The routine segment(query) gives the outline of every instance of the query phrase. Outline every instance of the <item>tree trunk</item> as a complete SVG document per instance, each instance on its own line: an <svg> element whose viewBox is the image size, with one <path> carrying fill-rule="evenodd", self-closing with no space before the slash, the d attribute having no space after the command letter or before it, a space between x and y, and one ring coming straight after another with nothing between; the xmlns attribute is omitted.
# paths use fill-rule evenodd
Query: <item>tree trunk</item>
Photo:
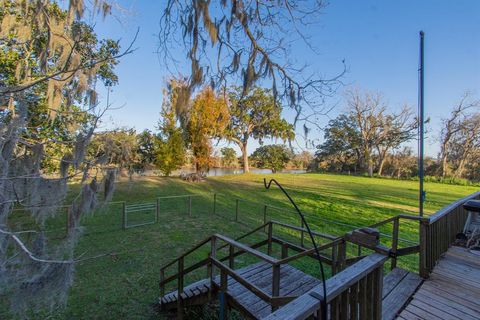
<svg viewBox="0 0 480 320"><path fill-rule="evenodd" d="M448 168L447 155L447 150L446 150L448 146L445 144L442 145L441 156L441 174L444 179L447 175Z"/></svg>
<svg viewBox="0 0 480 320"><path fill-rule="evenodd" d="M245 142L240 146L241 150L243 159L243 169L244 173L248 173L249 171L249 166L247 150L247 142Z"/></svg>
<svg viewBox="0 0 480 320"><path fill-rule="evenodd" d="M453 176L455 178L462 178L464 169L465 169L466 156L465 153L464 153L455 172Z"/></svg>
<svg viewBox="0 0 480 320"><path fill-rule="evenodd" d="M387 158L389 148L385 148L383 151L378 148L377 148L379 156L379 167L377 171L378 176L382 176L383 170L384 165Z"/></svg>
<svg viewBox="0 0 480 320"><path fill-rule="evenodd" d="M373 161L369 160L368 165L368 173L369 177L373 177Z"/></svg>
<svg viewBox="0 0 480 320"><path fill-rule="evenodd" d="M367 158L366 156L367 164L367 169L369 177L373 177L373 160L370 154L368 154Z"/></svg>
<svg viewBox="0 0 480 320"><path fill-rule="evenodd" d="M380 162L379 167L377 172L378 176L382 176L382 173L383 169L386 159L386 157L383 157Z"/></svg>

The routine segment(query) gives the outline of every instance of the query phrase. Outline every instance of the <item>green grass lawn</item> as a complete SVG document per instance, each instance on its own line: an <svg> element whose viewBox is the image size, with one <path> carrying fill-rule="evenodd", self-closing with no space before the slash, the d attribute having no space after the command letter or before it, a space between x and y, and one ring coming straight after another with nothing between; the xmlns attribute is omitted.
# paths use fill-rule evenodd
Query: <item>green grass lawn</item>
<svg viewBox="0 0 480 320"><path fill-rule="evenodd" d="M283 194L274 186L268 191L263 186L263 177L278 179L305 213L313 229L334 235L341 235L357 226L366 226L401 213L416 214L418 182L324 174L296 174L252 175L248 174L208 178L206 182L188 183L176 178L145 177L117 183L114 199L112 204L83 219L84 233L76 249L77 256L87 257L109 253L104 256L79 263L76 270L75 281L69 295L67 309L59 310L51 319L134 319L157 318L151 307L159 295L158 284L160 267L200 241L214 233L220 233L234 238L263 223L264 203L290 211L290 206ZM115 201L124 201L128 204L154 202L158 196L193 194L191 216L188 212L188 198L160 200L159 223L122 230L122 204ZM426 183L427 199L425 206L426 213L432 213L449 203L474 192L478 188L432 183ZM418 241L418 224L402 222L400 236L404 241L400 242L400 246L412 245L409 241ZM267 208L267 218L299 225L299 220L295 213ZM62 238L65 223L64 216L49 221L49 237L52 242ZM154 218L154 212L136 212L128 215L128 223L140 223ZM417 263L415 255L400 259L400 266L415 270ZM297 266L315 275L317 269L311 260L298 262ZM208 247L186 260L186 265L205 255ZM25 226L27 219L19 219L12 222L13 226L19 229ZM191 275L187 280L192 281L206 276L204 271ZM246 256L238 259L239 266L252 262ZM236 203L235 199L239 199L238 222L234 222ZM213 193L217 193L216 215L213 215ZM391 229L384 227L381 231L388 234ZM260 233L248 241L259 240ZM387 245L390 239L384 238ZM284 234L287 238L295 236ZM37 315L40 319L46 315Z"/></svg>

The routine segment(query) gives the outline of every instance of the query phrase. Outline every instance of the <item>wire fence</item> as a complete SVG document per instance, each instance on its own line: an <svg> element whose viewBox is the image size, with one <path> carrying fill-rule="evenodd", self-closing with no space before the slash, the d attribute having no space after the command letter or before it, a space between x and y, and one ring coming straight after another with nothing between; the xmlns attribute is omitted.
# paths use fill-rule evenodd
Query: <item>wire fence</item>
<svg viewBox="0 0 480 320"><path fill-rule="evenodd" d="M125 230L138 227L162 223L166 220L192 218L207 218L212 215L252 228L271 220L303 227L301 221L296 212L291 209L276 205L252 201L240 198L231 197L221 193L210 193L206 194L188 194L157 197L146 202L131 203L124 201L111 202L98 208L91 213L82 217L79 224L85 227L85 233L107 232L121 229ZM9 226L13 232L28 233L27 231L45 231L51 239L58 239L64 237L68 233L69 223L68 219L70 206L56 206L45 208L18 208L14 209L16 215L15 222ZM366 226L351 224L322 217L319 213L303 212L313 230L336 236L342 236L347 232ZM35 210L49 210L51 216L40 226L35 219ZM411 233L405 232L410 238L399 237L398 241L406 245L418 244L418 240ZM387 227L381 227L381 238L389 244L392 238L391 231ZM405 225L404 228L417 228L417 225Z"/></svg>

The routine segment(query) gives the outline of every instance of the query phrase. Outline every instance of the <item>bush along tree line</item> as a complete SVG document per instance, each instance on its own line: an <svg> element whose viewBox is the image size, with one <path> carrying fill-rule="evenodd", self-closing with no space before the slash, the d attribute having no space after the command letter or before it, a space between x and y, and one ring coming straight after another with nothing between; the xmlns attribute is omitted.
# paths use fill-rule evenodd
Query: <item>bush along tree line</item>
<svg viewBox="0 0 480 320"><path fill-rule="evenodd" d="M415 141L418 123L410 108L404 107L398 112L389 112L385 101L381 94L352 90L347 93L346 111L330 121L324 131L324 142L317 146L313 167L318 171L385 176L400 178L409 178L416 177L418 170L416 153L408 144ZM480 168L478 160L480 153L480 114L478 110L480 102L472 99L471 94L465 94L447 118L443 119L440 134L436 135L428 132L430 139L435 139L441 148L437 158L427 157L425 163L425 171L430 180L452 182L456 180L465 179L476 181L480 181Z"/></svg>

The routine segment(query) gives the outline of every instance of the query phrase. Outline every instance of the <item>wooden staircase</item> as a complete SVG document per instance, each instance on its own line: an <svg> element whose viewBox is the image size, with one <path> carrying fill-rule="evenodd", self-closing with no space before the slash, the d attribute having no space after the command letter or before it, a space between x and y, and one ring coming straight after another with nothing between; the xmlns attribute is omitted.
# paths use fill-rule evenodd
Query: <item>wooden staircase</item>
<svg viewBox="0 0 480 320"><path fill-rule="evenodd" d="M234 240L222 235L216 234L202 241L179 257L161 268L159 309L163 311L177 312L177 318L182 319L185 308L192 306L205 304L217 298L224 302L223 309L226 313L229 308L234 308L242 313L247 319L263 319L290 302L320 288L321 281L287 264L303 257L320 259L330 265L333 277L329 280L342 287L345 280L338 280L349 276L350 272L358 272L358 267L365 265L371 273L367 278L367 271L360 272L370 284L365 284L365 288L375 289L373 282L378 281L377 290L379 294L377 301L382 301L382 310L377 317L389 320L394 319L416 290L422 281L418 275L396 267L383 278L383 263L388 259L388 255L380 254L370 256L347 259L345 255L345 239L321 234L315 234L326 242L318 246L321 254L318 258L313 249L308 249L281 239L273 234L274 227L278 226L296 231L306 231L300 228L271 221ZM184 286L184 276L202 268L206 269L206 278ZM243 244L239 241L257 232L268 237L250 245ZM236 258L242 255L247 255L259 261L236 268ZM272 244L279 244L281 248L281 258L277 258L272 255ZM341 309L343 295L333 300L329 306ZM194 253L197 258L191 266L185 266L186 257ZM165 286L173 281L176 286L175 290L165 294ZM354 274L352 280L358 284L350 292L360 290L358 276ZM343 269L354 264L352 271L342 274ZM314 308L318 308L318 300L309 301ZM198 259L201 248L205 254L205 259ZM339 316L340 312L331 311L332 315ZM266 253L259 250L266 245ZM289 256L289 250L296 252ZM176 267L174 271L168 269ZM170 275L166 276L168 270Z"/></svg>
<svg viewBox="0 0 480 320"><path fill-rule="evenodd" d="M304 229L276 222L270 221L234 240L222 235L216 234L202 241L160 269L160 297L158 301L158 306L161 311L177 311L177 317L182 319L184 308L191 306L205 304L213 299L220 298L231 308L239 310L245 317L253 319L261 319L280 307L300 296L319 284L319 280L287 264L295 260L306 257L317 258L313 249L308 249L281 239L274 235L274 227L288 228L296 232L307 232ZM340 237L334 237L315 232L316 237L323 239L323 243L319 247L321 254L319 258L334 266L332 270L341 270L345 264L342 245L345 241ZM206 269L206 278L188 285L184 285L185 276L200 269ZM255 233L267 237L251 245L244 244L239 241ZM241 255L248 255L251 261L258 261L236 269L236 258ZM202 250L205 255L204 259L197 259L195 263L189 266L185 266L186 257L195 252L195 257L199 257ZM272 254L272 244L281 244L281 258L275 258ZM166 285L172 282L176 283L176 289L168 293L165 292ZM266 253L260 251L260 247L266 247ZM295 253L289 256L289 250ZM171 269L176 267L173 273Z"/></svg>

